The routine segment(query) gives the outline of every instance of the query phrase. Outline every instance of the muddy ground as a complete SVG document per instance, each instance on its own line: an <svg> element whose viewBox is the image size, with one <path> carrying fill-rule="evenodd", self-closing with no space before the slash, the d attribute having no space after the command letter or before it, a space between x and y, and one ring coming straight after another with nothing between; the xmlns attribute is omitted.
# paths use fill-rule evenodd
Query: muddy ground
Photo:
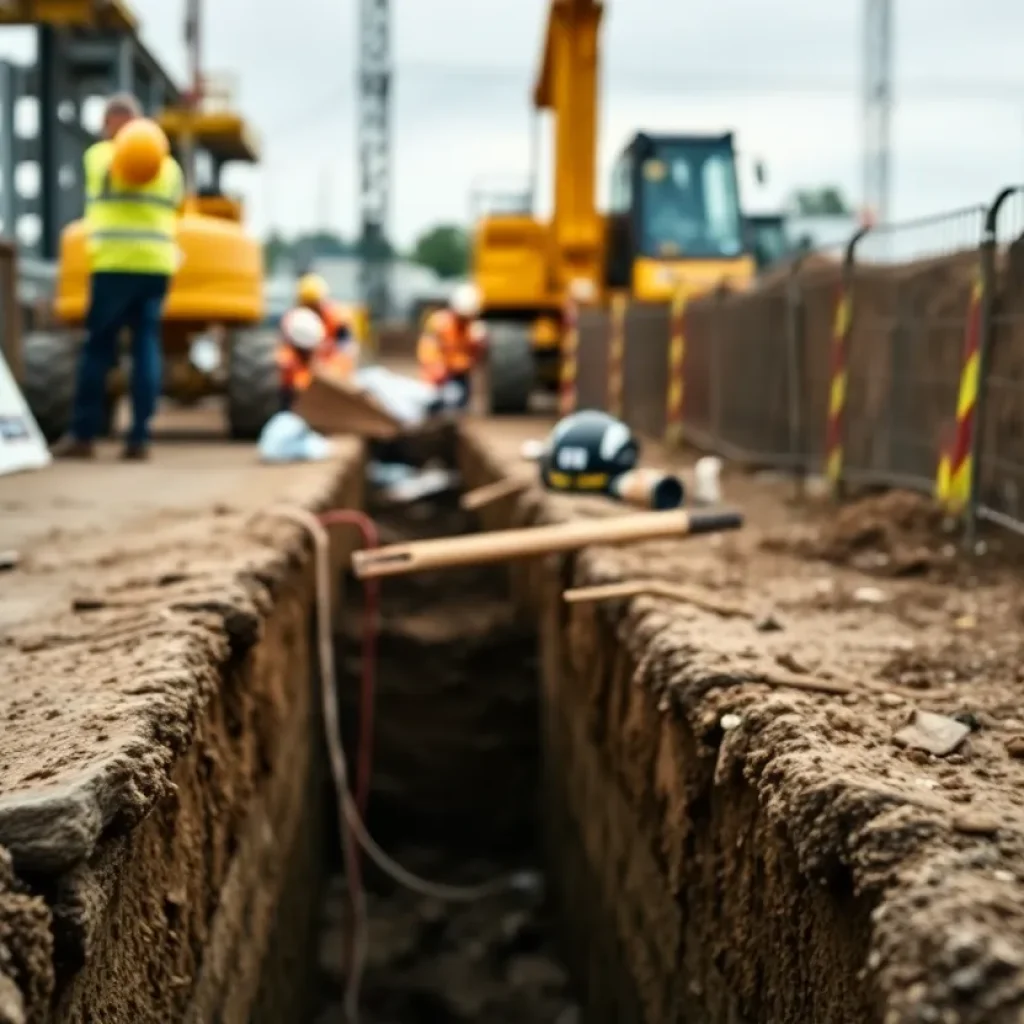
<svg viewBox="0 0 1024 1024"><path fill-rule="evenodd" d="M545 722L546 738L560 765L545 781L557 793L548 821L572 820L553 855L563 911L595 906L589 928L575 934L588 1011L596 1021L707 1019L1015 1022L1024 1010L1024 839L1021 584L994 536L981 564L963 562L928 505L908 496L873 498L837 517L833 508L791 504L789 483L727 475L725 494L748 515L748 527L735 535L653 543L622 551L592 549L557 571L520 573L521 593L550 622L544 686L557 693ZM579 585L651 576L690 588L696 603L640 598L567 609L558 602L562 572ZM481 423L471 428L462 461L477 482L499 473L529 473L517 459L518 444L538 428ZM619 513L595 499L552 499L529 493L488 515L491 525ZM899 735L918 711L938 713L965 727L956 749L936 755ZM612 937L598 943L603 921Z"/></svg>

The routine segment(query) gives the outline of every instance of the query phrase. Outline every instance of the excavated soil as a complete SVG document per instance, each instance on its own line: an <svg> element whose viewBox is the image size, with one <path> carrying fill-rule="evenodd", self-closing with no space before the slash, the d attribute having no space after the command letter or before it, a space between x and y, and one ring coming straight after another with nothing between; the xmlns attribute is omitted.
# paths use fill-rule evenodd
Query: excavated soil
<svg viewBox="0 0 1024 1024"><path fill-rule="evenodd" d="M0 580L5 611L0 646L0 1020L7 1024L86 1021L131 1024L180 1020L283 1020L281 1006L293 1013L310 987L296 968L312 961L312 900L323 865L316 712L311 696L308 633L312 588L311 546L300 528L259 512L280 501L314 509L361 502L358 449L349 444L334 463L267 470L243 449L161 449L152 465L59 466L44 474L0 481L0 500L16 511L5 523L2 546L16 545L21 561ZM292 970L263 972L264 959ZM344 560L352 539L343 538L336 556ZM22 590L32 599L7 603Z"/></svg>
<svg viewBox="0 0 1024 1024"><path fill-rule="evenodd" d="M428 573L386 580L382 585L373 773L369 817L372 832L402 864L426 878L457 884L474 884L522 872L522 887L467 905L429 900L396 886L371 866L369 877L369 960L361 1007L366 1024L483 1021L499 1024L572 1024L577 1018L567 975L558 959L542 878L538 838L539 710L536 619L518 614L509 596L506 575L499 569L488 567ZM453 494L396 510L370 505L384 543L464 534L477 528ZM323 1002L318 1022L341 1019L345 883L336 875L325 906L320 950ZM361 617L349 615L340 636L341 687L346 722L358 720ZM348 580L345 588L355 606L362 599L356 581ZM348 746L353 761L358 738L349 729Z"/></svg>
<svg viewBox="0 0 1024 1024"><path fill-rule="evenodd" d="M1019 1021L1024 1013L1024 732L1020 576L963 566L953 587L937 575L853 568L853 551L932 548L932 520L909 511L899 526L888 521L905 499L893 497L837 518L819 509L794 507L782 486L726 476L726 493L749 517L745 530L729 536L654 542L630 549L597 549L512 572L517 595L542 617L544 792L549 865L571 968L583 987L585 1020L603 1022L692 1020L950 1022L973 1024ZM529 475L517 458L519 444L538 427L476 423L467 428L460 461L470 487L509 473ZM532 491L494 507L484 516L489 527L622 513L597 499L554 498ZM685 585L698 603L648 598L565 606L562 588L640 577ZM956 749L939 755L895 739L918 711L942 714L968 727Z"/></svg>

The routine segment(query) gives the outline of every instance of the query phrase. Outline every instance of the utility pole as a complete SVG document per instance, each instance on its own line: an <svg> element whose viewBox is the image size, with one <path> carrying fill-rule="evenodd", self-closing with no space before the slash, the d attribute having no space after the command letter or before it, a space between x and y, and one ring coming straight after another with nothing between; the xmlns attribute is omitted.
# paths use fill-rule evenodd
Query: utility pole
<svg viewBox="0 0 1024 1024"><path fill-rule="evenodd" d="M891 129L893 98L893 21L892 0L864 0L863 105L863 204L879 225L889 222L891 195Z"/></svg>
<svg viewBox="0 0 1024 1024"><path fill-rule="evenodd" d="M181 156L187 194L192 195L196 194L198 184L197 175L193 118L196 116L202 103L204 87L202 68L201 0L186 0L185 35L189 79L186 98L186 106L189 113L188 128L183 134L181 145L182 151Z"/></svg>
<svg viewBox="0 0 1024 1024"><path fill-rule="evenodd" d="M360 240L360 291L373 319L378 322L390 311L390 270L391 260L389 232L391 169L391 73L390 0L360 0L358 83L359 106L358 121Z"/></svg>

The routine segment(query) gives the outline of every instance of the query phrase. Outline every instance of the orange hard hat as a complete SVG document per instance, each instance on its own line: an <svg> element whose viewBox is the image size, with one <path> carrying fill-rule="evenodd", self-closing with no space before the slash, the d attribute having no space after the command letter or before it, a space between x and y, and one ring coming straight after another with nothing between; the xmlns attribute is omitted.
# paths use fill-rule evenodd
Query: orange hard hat
<svg viewBox="0 0 1024 1024"><path fill-rule="evenodd" d="M136 118L124 125L115 135L112 169L117 176L130 185L140 186L152 182L159 173L164 160L170 153L169 140L157 122L147 118Z"/></svg>

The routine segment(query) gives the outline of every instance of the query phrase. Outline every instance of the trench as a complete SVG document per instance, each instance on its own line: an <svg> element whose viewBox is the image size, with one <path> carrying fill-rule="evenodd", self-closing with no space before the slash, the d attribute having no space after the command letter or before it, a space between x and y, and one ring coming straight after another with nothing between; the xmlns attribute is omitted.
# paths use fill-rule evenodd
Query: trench
<svg viewBox="0 0 1024 1024"><path fill-rule="evenodd" d="M516 873L520 887L470 903L443 902L411 893L365 860L369 946L360 1004L362 1024L475 1021L571 1024L579 1019L568 975L559 955L543 872L539 793L540 761L538 637L534 618L515 609L505 568L480 567L392 578L381 586L372 781L368 817L371 834L398 862L422 877L450 884L473 885ZM319 921L313 1022L341 1021L345 977L341 970L347 894L339 856L331 859ZM382 543L460 535L479 528L471 515L461 510L456 492L391 508L369 487L366 506L379 528ZM346 746L350 761L355 760L361 654L361 587L350 575L342 582L347 612L335 643ZM454 445L441 443L441 460L452 468Z"/></svg>
<svg viewBox="0 0 1024 1024"><path fill-rule="evenodd" d="M812 859L788 826L768 816L738 759L723 758L723 732L701 704L709 686L696 663L677 709L667 713L654 678L672 652L650 647L644 623L613 609L566 609L560 596L565 586L601 576L599 553L387 578L381 586L370 832L406 868L441 883L472 885L516 872L530 883L469 905L425 899L396 885L365 860L370 954L362 987L360 1024L453 1023L630 1024L881 1019L877 991L862 980L870 939L871 902L857 894L839 855L843 835L826 841L815 824ZM309 801L303 837L293 849L253 1024L294 1020L320 1024L343 1020L346 895L331 791L322 750L307 784L321 795ZM367 486L363 505L379 526L382 544L548 521L545 506L525 504L485 512L479 524L461 510L456 493L393 507ZM362 596L359 582L345 572L336 650L346 749L352 759L358 710ZM475 487L496 477L486 448L450 437L418 453L371 452L371 459L439 460Z"/></svg>

